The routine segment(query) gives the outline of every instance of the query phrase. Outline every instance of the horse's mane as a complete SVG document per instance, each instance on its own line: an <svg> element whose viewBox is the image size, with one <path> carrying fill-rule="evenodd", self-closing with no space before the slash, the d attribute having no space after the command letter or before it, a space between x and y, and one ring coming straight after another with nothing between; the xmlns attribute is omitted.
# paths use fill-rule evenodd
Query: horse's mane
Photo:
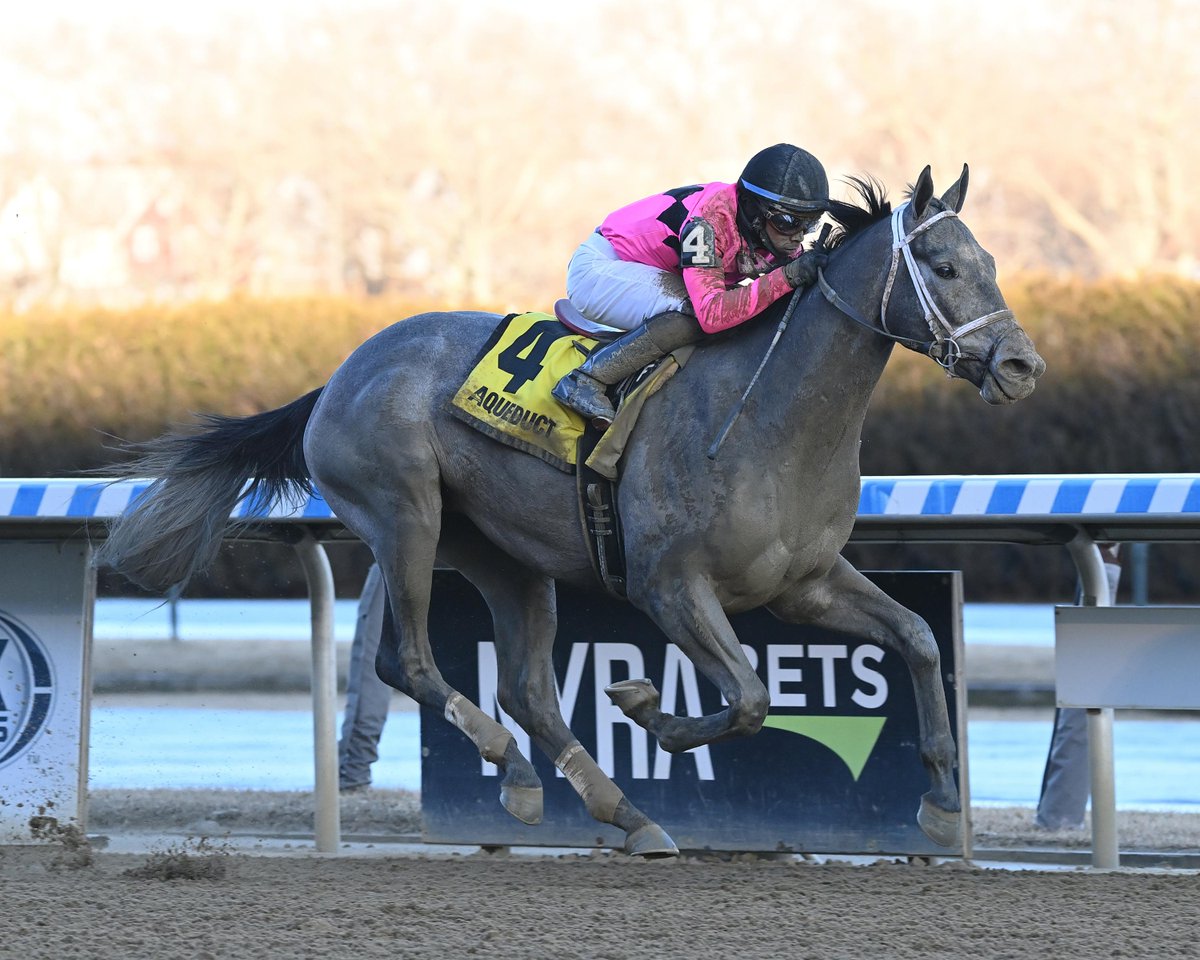
<svg viewBox="0 0 1200 960"><path fill-rule="evenodd" d="M826 247L831 250L839 246L873 224L888 217L893 211L886 195L886 189L880 181L870 176L861 178L852 176L846 180L860 196L862 204L830 200L828 214L836 223L834 231L826 242Z"/></svg>

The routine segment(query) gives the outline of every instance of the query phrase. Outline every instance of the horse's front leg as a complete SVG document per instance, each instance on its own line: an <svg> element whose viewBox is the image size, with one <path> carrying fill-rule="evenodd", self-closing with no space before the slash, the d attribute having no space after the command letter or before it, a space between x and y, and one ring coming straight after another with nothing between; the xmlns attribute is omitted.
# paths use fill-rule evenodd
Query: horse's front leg
<svg viewBox="0 0 1200 960"><path fill-rule="evenodd" d="M644 585L636 603L721 692L729 706L720 712L699 717L680 717L661 712L659 693L648 679L634 679L616 683L605 689L611 700L629 717L653 734L667 752L682 752L704 744L756 733L761 727L770 707L768 692L747 659L733 629L709 583L701 578L684 579L660 567L654 582Z"/></svg>
<svg viewBox="0 0 1200 960"><path fill-rule="evenodd" d="M818 582L803 584L777 598L767 607L783 621L808 624L866 638L900 653L911 673L918 713L921 758L931 780L931 790L923 796L918 813L919 826L933 841L948 847L959 842L961 806L954 775L956 753L941 676L940 654L931 630L922 618L895 601L851 566L841 556L830 572Z"/></svg>
<svg viewBox="0 0 1200 960"><path fill-rule="evenodd" d="M558 698L552 655L557 626L555 581L522 567L467 524L448 519L437 556L460 570L480 591L492 612L499 674L498 698L503 709L530 735L537 746L553 761L582 799L589 813L601 822L612 824L626 833L625 850L632 855L649 858L676 856L679 850L664 830L633 805L577 740L564 721ZM512 812L518 801L541 815L542 787L523 787L506 782L502 795L505 807ZM526 822L536 822L517 813Z"/></svg>

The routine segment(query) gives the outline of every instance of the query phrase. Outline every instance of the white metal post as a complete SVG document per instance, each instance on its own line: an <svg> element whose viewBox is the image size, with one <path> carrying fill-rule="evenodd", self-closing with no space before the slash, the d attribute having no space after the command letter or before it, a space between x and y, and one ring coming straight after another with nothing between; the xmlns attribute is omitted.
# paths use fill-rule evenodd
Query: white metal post
<svg viewBox="0 0 1200 960"><path fill-rule="evenodd" d="M1116 813L1113 726L1113 708L1087 708L1092 815L1092 865L1097 868L1110 869L1119 867L1119 850L1116 823Z"/></svg>
<svg viewBox="0 0 1200 960"><path fill-rule="evenodd" d="M311 684L313 703L315 787L314 792L315 813L314 834L318 852L335 853L340 843L340 814L338 788L336 726L336 657L334 639L334 584L328 557L322 546L309 532L294 546L305 573L310 597L311 619Z"/></svg>
<svg viewBox="0 0 1200 960"><path fill-rule="evenodd" d="M1115 777L1113 742L1113 725L1114 711L1110 708L1089 708L1087 712L1089 764L1092 820L1092 866L1101 869L1111 869L1119 866L1119 850L1116 825ZM1111 601L1107 573L1099 548L1087 533L1081 530L1067 545L1079 573L1083 589L1082 606L1111 606Z"/></svg>

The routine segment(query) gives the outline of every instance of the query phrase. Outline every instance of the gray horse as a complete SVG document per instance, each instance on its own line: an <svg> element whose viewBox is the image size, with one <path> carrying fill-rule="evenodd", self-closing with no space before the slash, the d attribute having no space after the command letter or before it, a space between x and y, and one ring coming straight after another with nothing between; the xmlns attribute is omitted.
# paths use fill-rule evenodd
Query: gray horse
<svg viewBox="0 0 1200 960"><path fill-rule="evenodd" d="M859 490L859 441L868 403L896 342L929 355L950 375L969 380L992 405L1016 401L1031 393L1045 366L996 286L994 263L957 216L966 194L967 172L938 200L926 166L905 202L893 211L874 180L854 180L863 204L835 203L831 215L839 226L821 286L804 294L761 379L715 458L707 454L780 328L782 301L740 332L699 349L668 386L648 400L624 454L619 490L630 602L647 614L722 692L728 708L702 718L667 715L649 680L619 681L607 691L615 704L673 752L759 731L769 708L768 692L743 653L727 616L763 605L786 622L811 624L862 637L899 652L911 672L919 715L920 754L931 784L916 814L921 828L940 845L956 843L960 813L953 741L933 637L926 623L881 592L840 556L855 520ZM501 802L520 821L538 823L542 814L541 781L509 732L443 680L431 650L426 624L435 564L454 566L480 590L493 613L501 705L565 775L594 817L624 830L628 853L647 857L677 854L673 840L623 795L571 733L559 711L551 654L556 632L555 581L599 589L581 529L575 479L531 456L494 442L449 414L449 401L500 318L484 312L420 314L385 329L358 348L323 387L275 411L242 418L208 417L206 431L154 440L126 473L158 478L134 509L114 524L97 560L153 588L183 582L213 559L233 508L245 495L268 501L306 489L312 480L345 526L369 545L382 570L390 603L376 667L382 679L447 717L502 771Z"/></svg>

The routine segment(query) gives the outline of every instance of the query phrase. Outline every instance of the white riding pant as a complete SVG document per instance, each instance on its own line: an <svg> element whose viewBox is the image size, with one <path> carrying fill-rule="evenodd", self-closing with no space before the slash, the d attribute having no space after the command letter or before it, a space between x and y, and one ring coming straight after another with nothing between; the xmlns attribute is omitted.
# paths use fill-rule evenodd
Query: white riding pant
<svg viewBox="0 0 1200 960"><path fill-rule="evenodd" d="M645 264L621 260L607 239L594 231L577 249L568 266L566 284L568 298L581 313L592 321L625 330L632 330L657 314L680 309L687 299L681 275Z"/></svg>

